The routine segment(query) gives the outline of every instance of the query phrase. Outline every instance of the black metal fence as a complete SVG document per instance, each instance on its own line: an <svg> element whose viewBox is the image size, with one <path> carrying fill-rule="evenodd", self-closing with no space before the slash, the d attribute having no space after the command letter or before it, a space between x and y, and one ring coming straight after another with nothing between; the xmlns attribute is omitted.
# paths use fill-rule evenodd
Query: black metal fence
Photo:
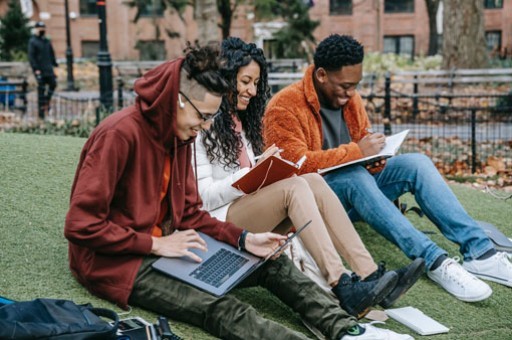
<svg viewBox="0 0 512 340"><path fill-rule="evenodd" d="M359 90L366 104L366 109L375 130L389 134L409 129L410 133L400 151L407 152L421 152L430 157L439 168L448 167L464 171L478 172L493 157L501 159L505 171L512 171L512 92L509 84L499 87L491 84L482 92L482 86L471 88L469 84L458 84L454 91L453 84L443 88L431 82L421 84L396 81L389 74L382 78L372 74L365 76L360 86ZM57 93L52 101L51 119L97 119L99 103L99 92L78 92L76 93ZM114 95L114 111L134 103L135 95L131 89L133 82L119 78L116 83L116 89ZM299 79L302 75L281 73L270 75L269 79L274 92L286 85ZM36 112L36 98L29 96L28 112ZM474 88L481 92L474 92Z"/></svg>

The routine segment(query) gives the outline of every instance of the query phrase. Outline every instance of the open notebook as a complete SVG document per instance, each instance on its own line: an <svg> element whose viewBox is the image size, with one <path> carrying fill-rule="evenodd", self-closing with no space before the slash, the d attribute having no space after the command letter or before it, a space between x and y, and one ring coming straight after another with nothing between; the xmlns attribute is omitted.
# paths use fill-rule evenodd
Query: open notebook
<svg viewBox="0 0 512 340"><path fill-rule="evenodd" d="M233 187L242 191L247 194L249 194L271 184L283 179L289 178L293 175L298 173L302 165L306 159L305 155L296 163L275 156L271 156L259 163L241 178L232 184Z"/></svg>
<svg viewBox="0 0 512 340"><path fill-rule="evenodd" d="M351 165L360 165L365 166L387 158L391 157L395 155L402 144L410 130L405 130L401 132L387 137L386 138L385 146L378 154L362 158L352 161L336 165L328 168L318 169L318 173L321 174Z"/></svg>

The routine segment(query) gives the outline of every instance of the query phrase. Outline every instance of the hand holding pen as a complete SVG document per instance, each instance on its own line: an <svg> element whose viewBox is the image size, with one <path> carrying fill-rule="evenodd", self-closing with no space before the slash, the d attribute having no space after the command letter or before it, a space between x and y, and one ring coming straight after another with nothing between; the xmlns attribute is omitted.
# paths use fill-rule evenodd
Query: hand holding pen
<svg viewBox="0 0 512 340"><path fill-rule="evenodd" d="M372 156L378 154L385 146L385 135L381 133L376 133L370 128L365 128L367 134L357 143L360 148L362 152L364 157ZM386 162L385 160L380 160L382 161L377 161L372 164L369 164L365 167L369 170L376 167L384 166Z"/></svg>
<svg viewBox="0 0 512 340"><path fill-rule="evenodd" d="M381 133L376 133L370 130L371 129L366 129L368 133L357 143L364 157L372 156L377 154L384 148L385 144L385 135Z"/></svg>
<svg viewBox="0 0 512 340"><path fill-rule="evenodd" d="M284 151L284 150L279 148L274 144L268 148L260 155L255 157L256 163L257 164L263 161L267 158L271 156L275 156L280 157L280 153Z"/></svg>

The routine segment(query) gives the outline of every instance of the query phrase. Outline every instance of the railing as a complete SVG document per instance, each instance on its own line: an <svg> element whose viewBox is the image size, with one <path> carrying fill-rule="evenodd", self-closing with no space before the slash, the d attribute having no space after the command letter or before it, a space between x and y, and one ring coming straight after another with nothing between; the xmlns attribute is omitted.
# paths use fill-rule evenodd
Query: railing
<svg viewBox="0 0 512 340"><path fill-rule="evenodd" d="M502 159L506 170L512 171L512 93L508 77L512 76L499 71L490 70L485 78L476 70L457 72L457 77L451 75L452 83L442 80L437 84L425 75L434 77L443 74L437 71L433 72L400 73L400 77L392 74L382 77L371 74L365 74L359 88L366 105L366 109L372 123L376 129L388 134L407 129L411 130L408 138L401 150L406 152L410 151L426 153L440 169L448 164L451 168L476 172L481 170L493 156ZM80 96L62 93L56 94L52 105L52 117L56 119L70 119L78 117L95 116L99 105L99 94L79 92ZM119 77L116 82L116 90L114 94L114 111L134 103L135 95L132 90L133 80ZM269 80L274 92L286 85L302 79L303 73L269 73ZM467 93L470 84L483 82L489 86L483 92L480 87L479 92ZM505 73L511 72L506 68Z"/></svg>

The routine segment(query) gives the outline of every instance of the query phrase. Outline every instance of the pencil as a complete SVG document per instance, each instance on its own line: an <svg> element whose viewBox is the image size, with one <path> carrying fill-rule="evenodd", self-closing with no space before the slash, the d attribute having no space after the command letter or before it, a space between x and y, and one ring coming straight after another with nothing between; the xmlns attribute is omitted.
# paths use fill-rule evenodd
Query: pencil
<svg viewBox="0 0 512 340"><path fill-rule="evenodd" d="M283 149L279 149L271 155L270 156L274 155L274 154L283 152L285 150ZM260 154L262 155L255 156L254 159L257 160L263 157L264 154Z"/></svg>

